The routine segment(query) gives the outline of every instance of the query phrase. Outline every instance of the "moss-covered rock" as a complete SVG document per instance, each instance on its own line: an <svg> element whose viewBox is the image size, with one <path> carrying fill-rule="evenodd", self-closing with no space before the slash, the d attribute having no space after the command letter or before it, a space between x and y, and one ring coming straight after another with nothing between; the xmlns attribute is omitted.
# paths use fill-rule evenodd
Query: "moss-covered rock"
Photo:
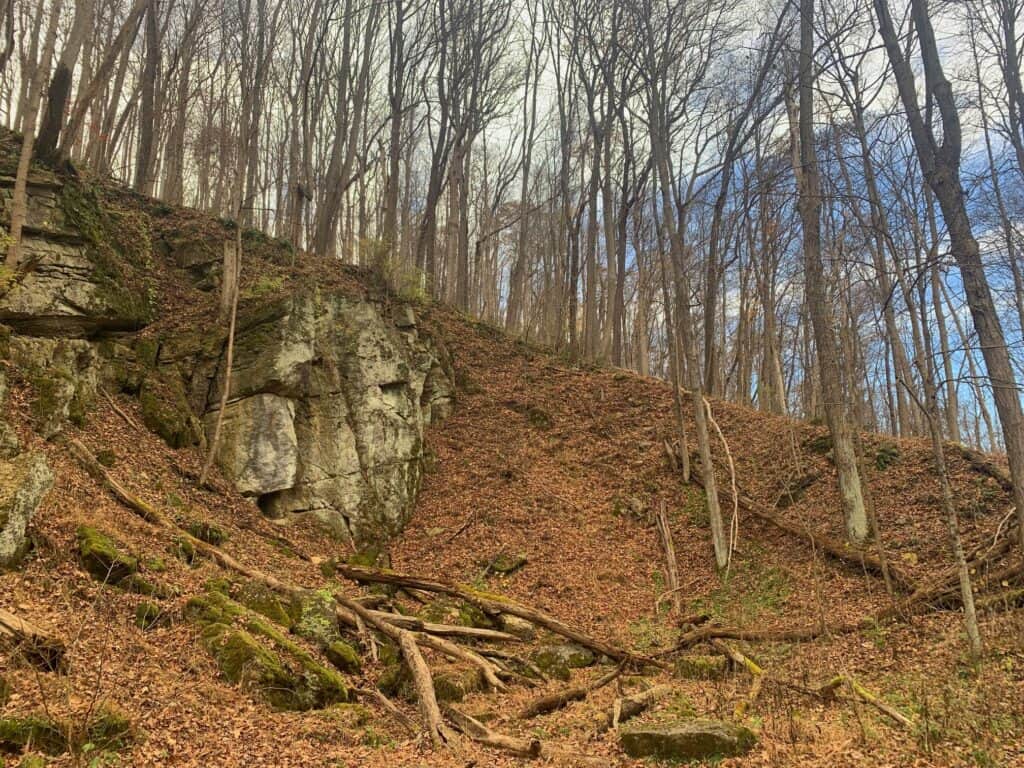
<svg viewBox="0 0 1024 768"><path fill-rule="evenodd" d="M275 709L304 710L324 707L349 699L345 679L337 672L322 665L307 651L261 615L252 611L216 590L208 590L205 594L191 598L185 608L185 616L203 626L204 644L213 656L225 677L232 682L249 686L258 691Z"/></svg>
<svg viewBox="0 0 1024 768"><path fill-rule="evenodd" d="M757 742L757 737L750 729L737 724L720 721L695 719L663 724L635 726L621 731L621 742L624 750L629 757L679 761L712 760L741 755L750 751Z"/></svg>
<svg viewBox="0 0 1024 768"><path fill-rule="evenodd" d="M729 670L728 661L724 656L706 655L685 655L676 660L674 667L675 676L683 679L694 680L717 680L725 677Z"/></svg>
<svg viewBox="0 0 1024 768"><path fill-rule="evenodd" d="M357 650L349 643L343 640L338 640L329 644L324 652L328 660L337 668L343 672L354 674L359 674L361 671L361 659Z"/></svg>
<svg viewBox="0 0 1024 768"><path fill-rule="evenodd" d="M484 682L479 669L475 668L450 667L446 669L438 671L433 674L433 681L437 699L443 702L460 702L467 695L483 690Z"/></svg>
<svg viewBox="0 0 1024 768"><path fill-rule="evenodd" d="M32 750L55 756L62 754L68 750L67 728L64 724L40 715L29 715L0 718L0 748L9 751L17 751Z"/></svg>
<svg viewBox="0 0 1024 768"><path fill-rule="evenodd" d="M531 654L530 659L545 675L563 680L568 680L570 676L570 670L591 666L597 661L592 651L582 646L575 644L561 644L543 647Z"/></svg>
<svg viewBox="0 0 1024 768"><path fill-rule="evenodd" d="M319 590L303 597L298 606L298 616L292 627L292 631L297 635L313 643L319 647L325 649L332 643L341 639L336 614L335 602L329 590Z"/></svg>
<svg viewBox="0 0 1024 768"><path fill-rule="evenodd" d="M253 581L242 585L235 595L235 599L246 607L289 629L293 626L296 610L288 611L292 606L282 601L279 596L262 583Z"/></svg>
<svg viewBox="0 0 1024 768"><path fill-rule="evenodd" d="M122 551L110 537L98 529L91 526L81 525L77 530L79 560L92 577L109 584L117 584L138 571L138 561L136 557Z"/></svg>
<svg viewBox="0 0 1024 768"><path fill-rule="evenodd" d="M209 521L193 521L188 525L187 530L189 534L199 540L215 546L219 546L228 540L228 535L217 525Z"/></svg>
<svg viewBox="0 0 1024 768"><path fill-rule="evenodd" d="M153 372L145 378L140 388L139 397L143 421L147 428L158 435L172 448L182 448L201 443L203 436L202 425L192 412L188 402L182 382L177 374Z"/></svg>
<svg viewBox="0 0 1024 768"><path fill-rule="evenodd" d="M148 630L169 624L169 617L160 606L153 603L144 601L137 606L134 619L136 626L143 630Z"/></svg>
<svg viewBox="0 0 1024 768"><path fill-rule="evenodd" d="M511 553L502 551L484 563L485 567L491 572L503 575L507 575L519 570L528 563L528 558L524 555L520 553Z"/></svg>

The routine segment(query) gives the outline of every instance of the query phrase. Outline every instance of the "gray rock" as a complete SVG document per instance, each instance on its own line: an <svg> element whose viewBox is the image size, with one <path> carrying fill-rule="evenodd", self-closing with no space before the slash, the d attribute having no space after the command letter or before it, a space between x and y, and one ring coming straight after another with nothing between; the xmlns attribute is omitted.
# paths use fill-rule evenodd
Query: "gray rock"
<svg viewBox="0 0 1024 768"><path fill-rule="evenodd" d="M385 538L400 529L409 513L422 476L424 427L450 412L452 386L440 352L412 326L399 331L392 317L370 301L334 294L307 292L240 313L230 397L217 455L218 463L243 492L257 497L263 512L277 519L310 512L348 537L363 543ZM222 387L218 347L209 348L209 339L196 338L190 347L176 340L161 357L193 362L195 368L190 377L194 406L205 414L206 435L211 437L217 403L207 400Z"/></svg>
<svg viewBox="0 0 1024 768"><path fill-rule="evenodd" d="M686 761L743 755L750 751L758 740L753 732L744 726L723 721L695 719L661 724L636 726L622 730L620 738L623 749L629 757Z"/></svg>
<svg viewBox="0 0 1024 768"><path fill-rule="evenodd" d="M11 335L9 349L11 361L31 385L34 396L31 406L34 427L41 436L48 439L59 433L68 421L80 421L96 396L99 367L99 361L96 346L82 339L48 338Z"/></svg>
<svg viewBox="0 0 1024 768"><path fill-rule="evenodd" d="M542 672L549 676L564 680L568 680L570 676L570 670L588 667L596 663L596 658L592 650L577 644L568 643L541 647L531 655L531 659Z"/></svg>
<svg viewBox="0 0 1024 768"><path fill-rule="evenodd" d="M53 476L44 455L40 453L28 453L7 461L0 461L0 569L12 568L18 564L26 549L26 530L29 522L43 498L52 485Z"/></svg>
<svg viewBox="0 0 1024 768"><path fill-rule="evenodd" d="M292 487L295 483L298 464L298 446L294 427L295 401L277 395L262 393L228 404L225 410L218 452L218 463L242 494L260 496ZM209 411L205 421L207 435L212 435L218 411Z"/></svg>

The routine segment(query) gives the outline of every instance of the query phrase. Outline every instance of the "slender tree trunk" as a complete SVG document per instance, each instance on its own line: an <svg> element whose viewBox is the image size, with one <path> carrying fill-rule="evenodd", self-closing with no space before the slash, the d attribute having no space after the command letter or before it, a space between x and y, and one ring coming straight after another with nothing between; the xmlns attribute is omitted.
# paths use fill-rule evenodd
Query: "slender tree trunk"
<svg viewBox="0 0 1024 768"><path fill-rule="evenodd" d="M821 191L816 149L813 115L814 87L813 61L814 39L813 21L815 0L801 0L801 41L799 67L799 126L798 133L799 159L794 164L800 190L799 208L802 223L806 301L814 334L824 409L831 436L847 535L852 542L859 544L867 540L869 529L855 453L844 406L844 397L836 345L825 287L821 251Z"/></svg>

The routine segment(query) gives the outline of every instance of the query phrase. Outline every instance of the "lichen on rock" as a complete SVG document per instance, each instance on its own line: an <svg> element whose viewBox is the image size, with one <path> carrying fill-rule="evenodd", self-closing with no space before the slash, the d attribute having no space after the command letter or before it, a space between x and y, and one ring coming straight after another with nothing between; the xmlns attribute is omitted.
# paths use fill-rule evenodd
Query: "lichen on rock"
<svg viewBox="0 0 1024 768"><path fill-rule="evenodd" d="M29 453L17 456L9 460L0 460L0 569L9 569L18 565L27 548L26 530L33 515L52 485L53 476L44 455L40 453Z"/></svg>

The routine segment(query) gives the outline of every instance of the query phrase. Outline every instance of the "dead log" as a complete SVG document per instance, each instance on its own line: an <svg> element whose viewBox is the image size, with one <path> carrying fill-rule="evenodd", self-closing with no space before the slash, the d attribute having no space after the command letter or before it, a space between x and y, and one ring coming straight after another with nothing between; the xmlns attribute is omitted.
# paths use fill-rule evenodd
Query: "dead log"
<svg viewBox="0 0 1024 768"><path fill-rule="evenodd" d="M519 714L520 719L528 719L555 711L564 707L573 702L585 699L588 693L588 689L581 687L570 687L541 697L528 704Z"/></svg>
<svg viewBox="0 0 1024 768"><path fill-rule="evenodd" d="M443 637L454 637L467 639L509 643L517 643L522 642L522 638L505 632L483 628L433 623L424 621L416 617L382 611L374 610L374 614L388 622L406 629Z"/></svg>
<svg viewBox="0 0 1024 768"><path fill-rule="evenodd" d="M519 604L492 594L478 591L468 587L447 584L416 576L339 563L336 570L343 576L359 583L377 583L417 589L459 598L474 605L488 615L495 616L503 613L519 617L569 639L594 651L616 660L664 666L661 662L638 655L593 637L540 610Z"/></svg>
<svg viewBox="0 0 1024 768"><path fill-rule="evenodd" d="M524 739L511 736L494 731L472 717L451 706L445 706L444 713L456 728L472 740L490 747L509 752L520 757L536 758L541 756L543 747L539 739Z"/></svg>
<svg viewBox="0 0 1024 768"><path fill-rule="evenodd" d="M599 730L601 732L617 729L620 724L641 714L658 701L666 697L676 689L669 685L662 684L653 686L639 693L626 697L617 698L613 705L612 711L608 715L607 720Z"/></svg>
<svg viewBox="0 0 1024 768"><path fill-rule="evenodd" d="M441 746L450 740L450 736L443 722L440 709L438 705L430 671L418 647L415 636L408 630L402 629L379 618L358 603L341 595L335 595L336 602L397 643L412 675L422 718L427 728L429 738L435 747Z"/></svg>
<svg viewBox="0 0 1024 768"><path fill-rule="evenodd" d="M33 665L47 671L61 672L65 671L65 656L66 648L64 642L53 633L6 610L0 608L0 638L4 638L7 643L23 654Z"/></svg>

